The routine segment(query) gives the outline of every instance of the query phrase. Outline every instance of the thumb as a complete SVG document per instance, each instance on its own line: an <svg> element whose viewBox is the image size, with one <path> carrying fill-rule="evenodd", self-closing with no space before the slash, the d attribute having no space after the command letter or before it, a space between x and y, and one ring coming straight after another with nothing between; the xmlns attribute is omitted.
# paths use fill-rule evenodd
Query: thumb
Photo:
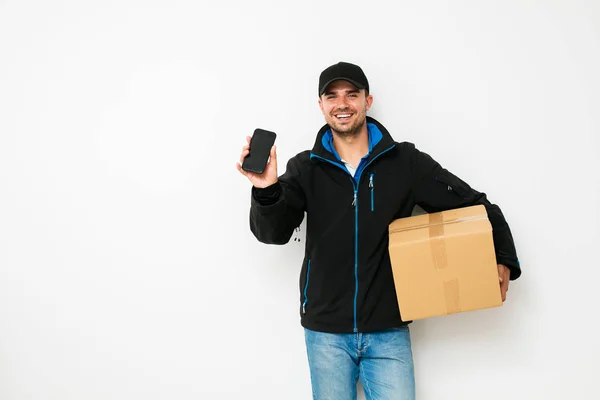
<svg viewBox="0 0 600 400"><path fill-rule="evenodd" d="M276 151L276 147L274 144L271 149L270 154L271 159L276 161L277 157Z"/></svg>

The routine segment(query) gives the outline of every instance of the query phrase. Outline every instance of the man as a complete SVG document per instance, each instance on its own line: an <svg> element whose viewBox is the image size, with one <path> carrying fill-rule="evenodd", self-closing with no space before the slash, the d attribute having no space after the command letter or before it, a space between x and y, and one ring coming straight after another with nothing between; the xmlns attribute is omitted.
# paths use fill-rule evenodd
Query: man
<svg viewBox="0 0 600 400"><path fill-rule="evenodd" d="M500 209L488 201L485 194L480 193L442 167L428 155L417 150L412 143L396 143L384 126L366 114L373 102L367 78L359 66L341 62L324 69L319 78L319 105L327 124L320 129L312 151L303 151L289 161L285 174L278 178L276 149L273 145L266 170L260 175L237 169L253 183L250 218L251 230L259 241L270 244L286 244L307 213L306 245L300 280L300 312L305 334L314 399L355 399L357 378L361 380L367 399L415 399L413 362L407 321L403 321L398 307L388 250L388 226L395 219L410 216L415 205L419 205L428 213L480 204L485 206L492 225L502 299L506 298L509 280L518 278L521 272L510 230ZM240 163L249 153L249 144L242 149Z"/></svg>

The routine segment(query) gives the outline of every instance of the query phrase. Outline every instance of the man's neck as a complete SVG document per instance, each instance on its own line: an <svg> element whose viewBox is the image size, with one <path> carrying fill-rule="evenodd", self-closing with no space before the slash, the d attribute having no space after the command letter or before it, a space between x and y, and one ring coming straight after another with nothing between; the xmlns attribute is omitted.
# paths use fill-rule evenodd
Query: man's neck
<svg viewBox="0 0 600 400"><path fill-rule="evenodd" d="M339 135L334 131L332 129L333 137L333 144L337 152L342 159L352 165L356 168L364 156L368 154L369 150L369 138L367 126L365 124L358 135L348 137Z"/></svg>

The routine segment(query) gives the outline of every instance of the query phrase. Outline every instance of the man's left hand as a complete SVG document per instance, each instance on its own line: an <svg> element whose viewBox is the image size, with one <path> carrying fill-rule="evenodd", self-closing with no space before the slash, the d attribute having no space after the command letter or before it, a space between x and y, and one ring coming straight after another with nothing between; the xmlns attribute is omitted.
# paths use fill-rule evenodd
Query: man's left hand
<svg viewBox="0 0 600 400"><path fill-rule="evenodd" d="M510 269L504 265L502 264L497 264L499 279L502 299L503 303L506 299L506 292L508 291L510 276Z"/></svg>

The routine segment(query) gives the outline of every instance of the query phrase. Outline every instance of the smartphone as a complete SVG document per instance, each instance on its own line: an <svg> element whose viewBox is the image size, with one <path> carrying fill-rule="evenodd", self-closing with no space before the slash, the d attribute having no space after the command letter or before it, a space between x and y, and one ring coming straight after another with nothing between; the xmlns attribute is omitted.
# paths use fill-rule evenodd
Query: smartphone
<svg viewBox="0 0 600 400"><path fill-rule="evenodd" d="M270 155L270 151L275 141L276 137L276 133L263 129L257 128L251 138L250 144L249 153L245 158L242 164L242 169L246 171L261 174L264 172Z"/></svg>

